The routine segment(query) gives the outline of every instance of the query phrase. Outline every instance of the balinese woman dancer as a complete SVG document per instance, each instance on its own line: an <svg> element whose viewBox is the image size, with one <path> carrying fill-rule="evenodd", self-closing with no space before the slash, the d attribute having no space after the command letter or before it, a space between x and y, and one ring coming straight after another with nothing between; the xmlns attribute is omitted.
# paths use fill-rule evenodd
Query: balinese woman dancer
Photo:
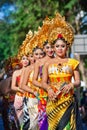
<svg viewBox="0 0 87 130"><path fill-rule="evenodd" d="M23 90L19 88L19 87L21 76L22 73L24 68L29 65L29 61L26 55L24 55L21 57L21 61L20 61L22 65L22 68L19 70L17 70L13 73L12 78L12 87L11 85L12 90L16 92L15 98L14 101L14 105L17 116L19 122L20 130L23 124L23 115L24 117L23 110L23 106L24 92Z"/></svg>
<svg viewBox="0 0 87 130"><path fill-rule="evenodd" d="M38 90L37 90L38 88L32 84L33 75L34 71L34 67L35 63L33 62L32 64L26 68L22 76L23 80L23 83L21 84L21 88L26 91L27 91L26 95L25 95L27 98L27 106L29 114L30 120L30 124L28 130L39 130L38 123L38 101L36 97ZM30 58L29 59L31 63L32 58L35 60L33 61L37 61L37 60L42 58L44 55L43 50L41 48L37 47L33 49L33 54L29 54L31 55L28 57L33 56Z"/></svg>
<svg viewBox="0 0 87 130"><path fill-rule="evenodd" d="M24 115L23 119L24 121L23 130L28 130L30 124L30 120L28 108L27 101L28 103L28 96L29 96L28 92L26 92L24 98L23 103L24 109L23 107ZM30 65L33 65L35 62L35 58L34 60L33 54L28 54L28 58ZM24 80L25 76L25 73L21 73L23 74L20 76L24 78L20 80L23 82L23 79L25 83L25 78ZM25 70L24 69L24 71L25 71Z"/></svg>
<svg viewBox="0 0 87 130"><path fill-rule="evenodd" d="M49 36L49 40L50 42L50 39L54 46L54 49L56 56L54 59L48 61L44 66L43 78L42 85L43 83L43 87L48 93L48 100L46 110L48 118L49 128L49 130L82 130L81 123L78 126L78 121L77 123L78 117L78 113L76 108L77 108L74 96L74 88L79 86L80 84L80 77L78 69L79 61L67 57L66 54L68 47L72 44L74 36L74 32L71 26L65 20L60 14L57 14L56 18L54 20L53 28L50 29L52 29ZM71 80L73 75L75 81L73 84ZM49 78L49 83L48 81Z"/></svg>
<svg viewBox="0 0 87 130"><path fill-rule="evenodd" d="M34 85L38 87L39 88L38 93L38 115L39 113L38 118L39 129L42 130L47 130L48 128L47 118L46 113L46 105L47 95L46 91L43 91L45 90L41 88L41 84L42 86L41 82L43 73L43 67L45 63L49 61L49 59L53 58L53 56L54 52L52 47L48 42L49 41L44 42L43 48L44 47L43 49L45 53L45 57L39 60L35 63L34 75L33 80Z"/></svg>

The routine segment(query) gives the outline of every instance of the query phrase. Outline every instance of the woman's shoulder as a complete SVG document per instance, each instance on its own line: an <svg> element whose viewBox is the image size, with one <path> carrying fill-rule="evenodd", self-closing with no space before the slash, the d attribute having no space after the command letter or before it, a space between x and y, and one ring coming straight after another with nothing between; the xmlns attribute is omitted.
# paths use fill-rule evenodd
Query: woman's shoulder
<svg viewBox="0 0 87 130"><path fill-rule="evenodd" d="M20 74L20 70L16 70L13 72L13 76L18 76Z"/></svg>
<svg viewBox="0 0 87 130"><path fill-rule="evenodd" d="M43 65L44 61L44 59L38 59L35 63L35 65L39 66L38 67L42 65Z"/></svg>
<svg viewBox="0 0 87 130"><path fill-rule="evenodd" d="M26 71L30 70L31 66L30 64L29 66L25 67L24 70L25 71Z"/></svg>
<svg viewBox="0 0 87 130"><path fill-rule="evenodd" d="M49 59L45 64L47 66L51 65L52 64L56 63L56 58L51 58L53 59Z"/></svg>

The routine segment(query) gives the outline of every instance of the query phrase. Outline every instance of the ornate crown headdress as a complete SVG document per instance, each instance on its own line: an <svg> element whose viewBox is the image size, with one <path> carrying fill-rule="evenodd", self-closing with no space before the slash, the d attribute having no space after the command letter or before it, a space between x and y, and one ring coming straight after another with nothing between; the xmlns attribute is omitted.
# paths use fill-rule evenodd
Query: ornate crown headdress
<svg viewBox="0 0 87 130"><path fill-rule="evenodd" d="M69 46L71 46L73 42L74 38L74 30L72 26L67 22L66 22L64 17L63 17L58 13L57 12L55 16L52 20L52 24L49 31L49 42L51 42L51 43L57 39L58 37L62 36Z"/></svg>
<svg viewBox="0 0 87 130"><path fill-rule="evenodd" d="M48 34L49 29L51 25L51 21L47 16L43 22L43 23L42 27L38 27L38 31L34 31L34 35L32 37L25 46L24 48L26 49L24 49L26 53L28 53L26 52L32 53L33 49L37 47L39 48L43 48L43 44L45 40L46 41L47 40L49 35Z"/></svg>
<svg viewBox="0 0 87 130"><path fill-rule="evenodd" d="M33 49L37 47L42 48L43 48L43 46L44 42L48 40L49 43L51 43L57 39L57 38L62 37L63 37L69 46L71 46L73 42L74 38L74 30L72 26L67 22L66 22L64 17L63 17L58 13L56 13L55 17L53 19L49 19L47 16L45 19L43 22L43 23L42 27L38 27L38 31L36 32L35 30L33 35L32 31L29 31L27 35L26 36L25 41L24 39L23 43L19 49L18 55L19 57L25 54L32 53Z"/></svg>
<svg viewBox="0 0 87 130"><path fill-rule="evenodd" d="M19 49L18 54L18 58L20 59L23 55L27 55L29 52L29 50L26 50L26 47L29 42L32 38L33 36L33 32L30 30L26 36L26 37Z"/></svg>

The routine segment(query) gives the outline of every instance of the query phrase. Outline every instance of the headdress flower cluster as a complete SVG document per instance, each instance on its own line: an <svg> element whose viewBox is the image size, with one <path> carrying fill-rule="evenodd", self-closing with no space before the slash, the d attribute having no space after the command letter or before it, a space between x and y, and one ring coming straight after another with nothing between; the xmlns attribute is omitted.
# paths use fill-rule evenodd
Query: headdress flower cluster
<svg viewBox="0 0 87 130"><path fill-rule="evenodd" d="M63 38L62 34L58 34L57 38L59 39Z"/></svg>

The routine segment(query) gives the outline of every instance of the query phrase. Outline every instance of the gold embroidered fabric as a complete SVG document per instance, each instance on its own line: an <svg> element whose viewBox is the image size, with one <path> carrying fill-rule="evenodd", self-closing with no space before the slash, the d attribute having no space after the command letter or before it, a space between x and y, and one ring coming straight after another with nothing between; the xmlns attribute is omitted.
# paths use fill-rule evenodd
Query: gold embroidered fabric
<svg viewBox="0 0 87 130"><path fill-rule="evenodd" d="M61 86L65 83L70 83L72 78L74 69L78 66L79 62L77 60L73 59L70 59L70 57L66 63L63 63L60 65L56 63L52 64L49 65L48 69L49 83L51 87L52 87L55 92L59 90ZM58 95L57 100L53 102L54 101L50 101L48 100L47 106L46 111L47 109L48 121L50 130L56 130L56 127L64 114L70 105L74 100L73 96L74 90L70 90L68 94L65 94L61 92L62 93ZM75 120L75 116L73 112L73 111L71 112L70 125L71 129L69 130L74 130L76 129Z"/></svg>
<svg viewBox="0 0 87 130"><path fill-rule="evenodd" d="M56 102L50 101L48 101L47 105L47 109L46 109L48 117L48 121L50 130L56 130L56 128L59 122L66 111L71 104L73 100L74 101L73 97L68 97L65 99L66 98L62 98L62 99L58 101L58 99ZM69 130L76 130L75 120L75 116L72 110L71 114L71 118L70 121L71 119L70 124L71 122L70 127L73 128Z"/></svg>

